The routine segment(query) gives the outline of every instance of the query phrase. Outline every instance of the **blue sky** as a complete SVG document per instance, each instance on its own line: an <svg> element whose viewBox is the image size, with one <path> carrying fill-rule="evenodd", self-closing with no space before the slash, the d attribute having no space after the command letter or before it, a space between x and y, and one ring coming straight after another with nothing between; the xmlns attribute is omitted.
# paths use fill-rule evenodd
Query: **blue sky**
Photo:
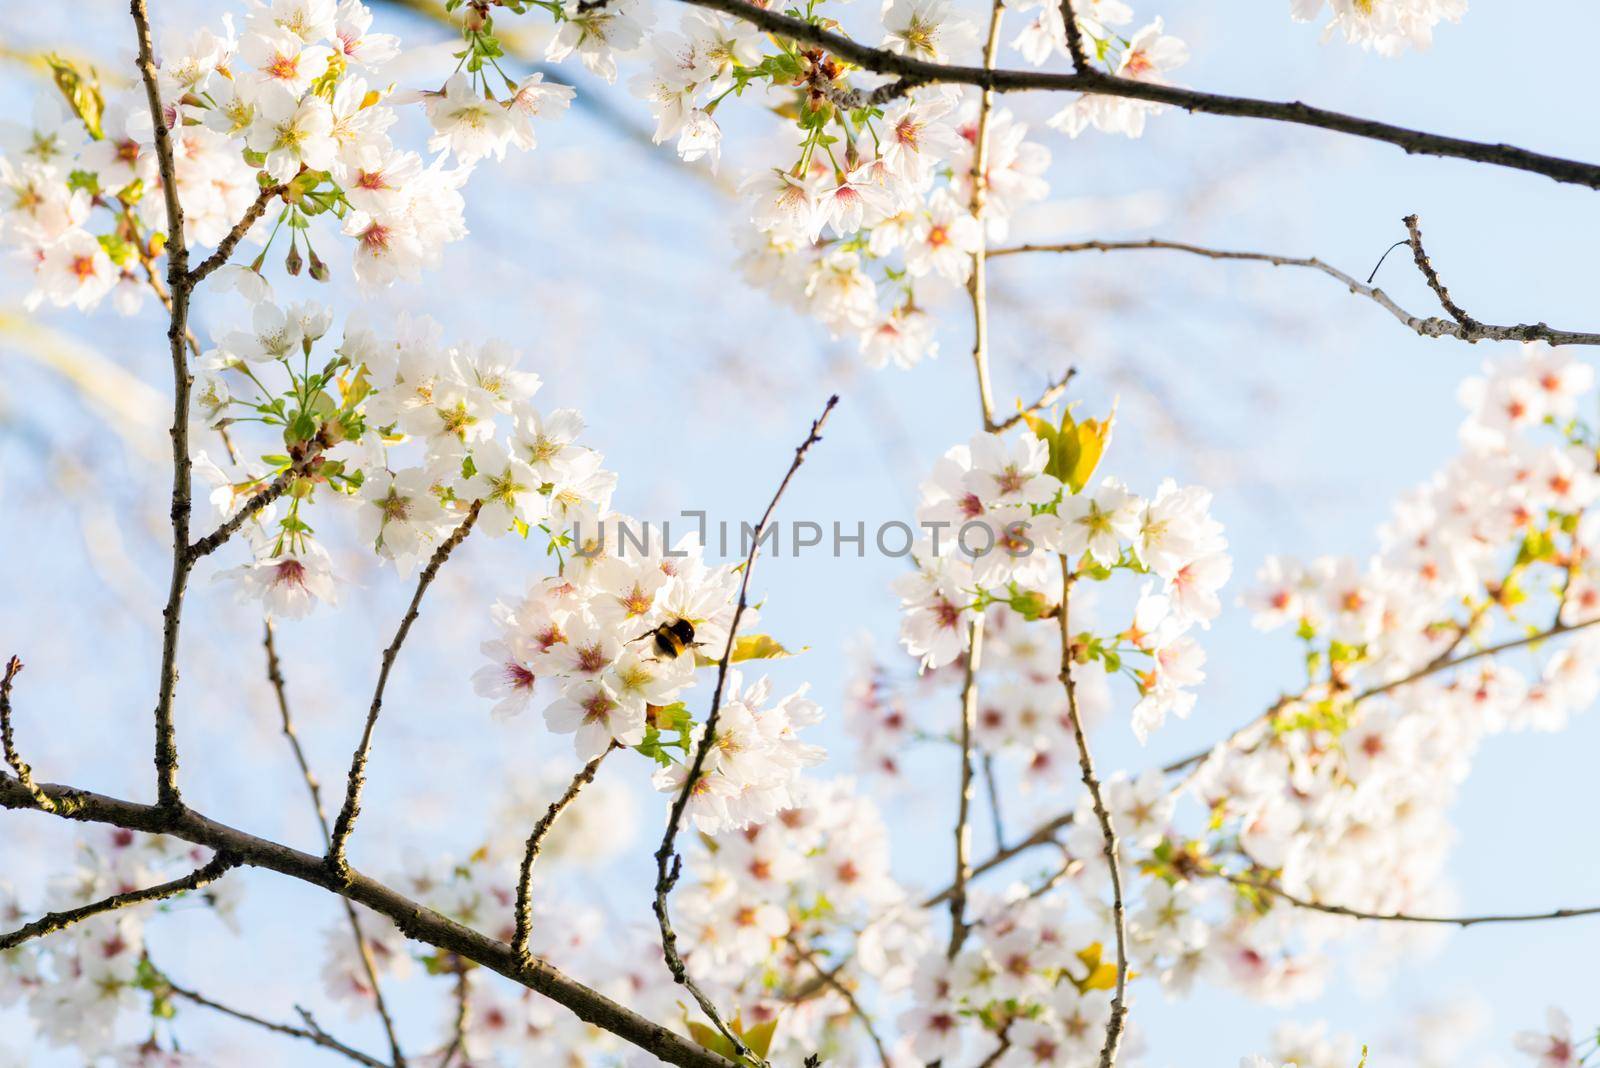
<svg viewBox="0 0 1600 1068"><path fill-rule="evenodd" d="M618 508L655 519L692 507L734 520L758 515L806 424L831 390L844 396L826 437L784 503L788 517L850 523L907 517L916 478L950 445L971 436L976 412L963 303L940 306L943 355L908 372L867 372L848 347L741 283L732 267L735 205L664 152L641 149L578 110L541 132L541 148L474 177L468 217L474 237L450 250L444 272L380 298L376 311L425 310L460 338L509 337L546 381L542 400L584 409L593 443L622 476ZM1109 468L1148 491L1166 474L1213 486L1236 560L1236 594L1266 554L1367 553L1392 500L1453 453L1458 380L1511 347L1423 340L1320 275L1151 254L1002 260L992 267L996 397L1031 396L1068 362L1087 411L1122 404ZM1597 328L1592 241L1600 194L1520 173L1405 155L1396 149L1283 125L1166 113L1135 143L1091 135L1074 142L1041 128L1049 100L1006 99L1054 152L1051 200L1018 216L1017 240L1153 236L1322 258L1361 278L1403 232L1402 215L1420 213L1430 252L1458 300L1482 320ZM39 460L41 438L79 458L124 524L128 563L111 569L135 590L163 584L161 477L90 423L73 393L30 365L0 386L9 421L0 437L0 604L0 649L23 651L31 664L19 693L32 761L47 777L142 796L158 602L128 605L87 558L108 548ZM1600 7L1477 3L1460 26L1442 26L1433 52L1382 61L1288 20L1287 2L1215 4L1139 5L1192 45L1183 83L1216 91L1297 99L1423 128L1593 160L1600 154L1584 105L1595 93L1586 43L1600 33ZM1483 1029L1464 1064L1510 1059L1507 1037L1556 1002L1586 1021L1600 925L1575 923L1470 930L1394 967L1380 990L1338 975L1325 999L1291 1009L1263 1008L1219 992L1168 1005L1149 992L1136 1005L1152 1066L1230 1066L1282 1020L1324 1018L1385 1054L1415 1006L1468 996ZM462 846L492 805L474 784L517 775L569 755L535 730L506 734L467 686L494 596L513 596L544 560L506 545L477 545L399 669L405 701L386 728L358 861ZM1494 737L1461 794L1451 872L1464 912L1600 902L1600 867L1593 862L1592 768L1600 721L1591 711L1562 734ZM260 685L255 617L200 575L180 721L193 748L184 765L194 803L222 818L307 843L312 833ZM898 618L886 585L901 569L895 560L780 556L759 565L764 628L811 651L773 669L781 682L807 681L834 721L822 731L840 771L852 767L842 716L846 645L864 630L889 650ZM331 779L344 762L377 655L410 589L369 565L341 610L286 633L311 756ZM168 966L283 1009L316 984L318 933L334 916L320 894L249 874L251 936L217 955L214 927L189 931L181 914L156 921ZM1159 732L1146 751L1116 728L1097 742L1103 765L1141 768L1209 743L1258 710L1296 675L1290 640L1256 635L1233 607L1207 636L1211 674L1193 718ZM4 30L8 48L66 46L111 68L130 51L124 5L101 2ZM906 881L940 880L953 790L939 786L886 801ZM161 325L150 311L136 320L40 316L165 391ZM63 830L11 815L0 821L0 869L36 875L42 849L60 850ZM1421 279L1397 253L1377 282L1419 315L1438 310ZM646 917L646 892L624 866L601 879L614 908ZM763 125L730 123L728 177L759 156ZM0 66L0 101L19 109L42 84L17 65ZM231 298L208 297L196 311L202 333L238 311ZM435 787L426 804L406 801L419 763ZM265 1044L238 1062L269 1064L292 1049ZM0 282L0 308L11 309L22 294L14 274ZM646 122L646 113L620 89L598 89ZM209 5L155 3L172 18ZM411 19L385 10L379 18L409 34ZM226 965L249 947L248 978ZM419 1000L411 1009L430 1020L444 1009Z"/></svg>

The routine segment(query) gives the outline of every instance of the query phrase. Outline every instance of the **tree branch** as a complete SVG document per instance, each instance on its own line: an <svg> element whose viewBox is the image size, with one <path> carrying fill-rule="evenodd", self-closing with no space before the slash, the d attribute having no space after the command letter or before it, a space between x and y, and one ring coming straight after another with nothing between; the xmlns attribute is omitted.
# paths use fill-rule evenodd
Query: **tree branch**
<svg viewBox="0 0 1600 1068"><path fill-rule="evenodd" d="M972 355L977 381L983 427L992 431L995 425L988 356L988 328L986 274L987 231L984 216L988 193L989 126L994 94L992 89L985 88L981 95L978 108L972 163L969 178L971 189L969 208L978 225L978 246L973 255L967 287L972 309L974 329ZM983 56L985 70L993 68L998 51L1000 27L1004 11L1004 0L993 0Z"/></svg>
<svg viewBox="0 0 1600 1068"><path fill-rule="evenodd" d="M614 741L602 753L589 761L574 776L564 794L550 805L544 815L539 819L530 833L520 871L516 902L515 929L512 945L513 951L523 956L527 955L531 929L532 900L531 895L532 869L545 839L561 815L576 799L584 787L593 782L600 765L607 755L620 746Z"/></svg>
<svg viewBox="0 0 1600 1068"><path fill-rule="evenodd" d="M376 724L381 711L383 696L392 667L412 625L419 616L421 601L448 557L470 533L480 513L483 501L474 501L469 508L466 517L450 536L438 546L420 576L414 595L393 639L382 655L380 670L361 739L352 757L344 803L335 821L326 858L327 865L336 878L344 878L350 871L345 854L348 840L360 811L360 798L365 782L365 772Z"/></svg>
<svg viewBox="0 0 1600 1068"><path fill-rule="evenodd" d="M170 515L173 537L173 553L168 598L163 614L162 655L155 712L155 759L159 804L174 813L183 806L177 782L178 756L172 711L177 679L177 647L184 594L193 562L189 555L191 461L188 442L189 399L191 383L185 353L191 281L189 274L183 211L178 193L175 159L158 87L146 0L131 0L130 9L138 40L138 66L153 124L155 147L169 227L166 246L170 318L167 334L174 381L174 409L171 429L173 473Z"/></svg>
<svg viewBox="0 0 1600 1068"><path fill-rule="evenodd" d="M838 978L837 971L829 971L817 960L814 952L805 946L790 933L785 939L795 951L815 972L818 980L822 985L835 991L844 999L851 1012L863 1026L876 1052L882 1068L892 1068L892 1062L871 1018L850 989Z"/></svg>
<svg viewBox="0 0 1600 1068"><path fill-rule="evenodd" d="M47 812L54 812L53 802L33 781L30 766L20 758L14 744L11 697L14 679L24 666L19 657L13 655L6 664L3 677L0 681L0 744L6 762L15 774L18 781L33 799L37 807Z"/></svg>
<svg viewBox="0 0 1600 1068"><path fill-rule="evenodd" d="M189 546L187 554L189 566L221 547L248 521L287 492L295 480L313 472L320 465L321 446L313 442L305 456L294 463L246 501L241 507L214 530Z"/></svg>
<svg viewBox="0 0 1600 1068"><path fill-rule="evenodd" d="M1281 102L1223 95L1116 77L1091 69L1066 74L939 64L865 45L796 18L741 0L680 0L685 3L735 16L769 33L822 48L865 69L902 79L902 93L918 85L938 82L973 85L1003 92L1037 90L1082 92L1167 104L1193 112L1282 122L1337 132L1393 145L1409 153L1461 159L1543 175L1559 182L1600 189L1600 165L1554 157L1505 144L1494 144L1428 133L1315 107L1297 101Z"/></svg>
<svg viewBox="0 0 1600 1068"><path fill-rule="evenodd" d="M1078 24L1071 0L1060 0L1060 10L1064 25L1065 36L1068 52L1073 62L1075 70L1079 72L1088 72L1095 71L1087 55L1081 28Z"/></svg>
<svg viewBox="0 0 1600 1068"><path fill-rule="evenodd" d="M240 219L223 238L213 253L193 269L188 275L189 285L195 286L214 271L227 263L240 242L265 213L272 200L284 193L286 186L278 184L262 187L255 200Z"/></svg>
<svg viewBox="0 0 1600 1068"><path fill-rule="evenodd" d="M1019 411L1004 420L987 427L991 433L1002 434L1022 422L1025 418L1053 405L1061 397L1076 374L1076 367L1069 367L1061 377L1049 385L1033 403L1024 408L1019 404ZM1003 254L1003 250L989 252L990 257Z"/></svg>
<svg viewBox="0 0 1600 1068"><path fill-rule="evenodd" d="M1117 836L1104 802L1081 721L1072 670L1074 656L1069 620L1069 599L1073 576L1067 556L1059 557L1062 574L1062 597L1058 618L1061 648L1060 678L1066 693L1069 719L1077 745L1082 780L1089 794L1096 817L1100 825L1113 895L1112 908L1117 960L1115 989L1105 1039L1099 1058L1100 1068L1112 1068L1116 1060L1123 1031L1126 1013L1125 989L1128 970L1126 926Z"/></svg>
<svg viewBox="0 0 1600 1068"><path fill-rule="evenodd" d="M178 986L164 973L159 973L167 993L234 1019L280 1034L305 1040L340 1054L368 1068L391 1068L391 1066L343 1044L318 1027L304 1029L267 1020L220 1003L191 990ZM303 1018L313 1025L309 1015L300 1010Z"/></svg>
<svg viewBox="0 0 1600 1068"><path fill-rule="evenodd" d="M326 849L331 843L331 834L321 796L320 783L310 766L295 729L288 701L286 683L276 648L274 629L270 618L264 621L263 645L266 657L267 675L274 692L279 713L282 731L290 746L304 782ZM349 899L341 897L340 901L352 932L364 973L373 994L375 1008L383 1027L390 1047L393 1068L405 1068L407 1062L399 1043L395 1027L382 992L371 950L354 904Z"/></svg>
<svg viewBox="0 0 1600 1068"><path fill-rule="evenodd" d="M951 919L951 929L946 952L946 958L953 961L964 943L969 930L964 916L967 899L967 884L972 875L970 856L970 810L974 792L973 783L972 736L976 722L977 704L977 677L981 660L983 633L983 619L980 615L975 617L969 628L969 646L961 695L961 715L959 738L961 759L958 795L958 815L954 830L955 860L954 877L948 899Z"/></svg>
<svg viewBox="0 0 1600 1068"><path fill-rule="evenodd" d="M28 940L56 932L75 924L102 914L139 904L163 899L198 888L214 881L241 862L226 850L221 850L205 865L178 879L151 887L117 894L80 907L48 914L8 934L0 935L0 952L12 949Z"/></svg>
<svg viewBox="0 0 1600 1068"><path fill-rule="evenodd" d="M1229 883L1275 896L1296 907L1359 920L1444 925L1451 925L1465 928L1477 925L1547 921L1596 915L1600 915L1600 906L1573 908L1562 908L1540 913L1492 914L1469 916L1444 916L1397 913L1377 913L1308 900L1289 893L1272 881L1260 881L1219 871L1215 873Z"/></svg>
<svg viewBox="0 0 1600 1068"><path fill-rule="evenodd" d="M1422 337L1449 337L1472 343L1483 340L1544 341L1554 345L1600 345L1600 334L1554 329L1545 324L1489 325L1472 320L1464 321L1415 316L1401 307L1383 290L1364 284L1353 277L1315 257L1303 258L1256 252L1222 250L1162 239L1124 241L1087 241L1053 244L1028 244L993 250L990 258L1037 252L1065 253L1165 250L1181 252L1215 260L1262 262L1278 267L1292 267L1316 270L1342 283L1351 293L1374 301L1407 327Z"/></svg>
<svg viewBox="0 0 1600 1068"><path fill-rule="evenodd" d="M563 1005L581 1019L681 1068L737 1068L732 1062L647 1019L573 979L543 960L522 961L504 943L471 929L353 870L344 881L331 872L324 856L315 856L211 820L192 810L171 811L56 784L40 784L55 803L60 817L167 835L235 855L242 864L270 870L345 897L391 919L407 938L465 957ZM9 777L0 779L0 808L35 810L31 795Z"/></svg>
<svg viewBox="0 0 1600 1068"><path fill-rule="evenodd" d="M1414 262L1445 309L1466 331L1475 331L1481 325L1455 303L1431 263L1423 247L1418 216L1412 213L1402 220L1408 231L1408 243L1412 249Z"/></svg>
<svg viewBox="0 0 1600 1068"><path fill-rule="evenodd" d="M689 801L700 778L715 732L739 624L748 605L749 583L764 532L790 482L802 464L811 446L821 440L820 430L840 398L832 394L804 440L795 450L792 462L754 530L749 551L744 564L736 606L728 630L726 644L718 664L717 678L706 720L685 780L671 807L665 833L655 855L657 871L653 909L660 929L664 958L675 983L686 987L704 1012L741 1058L755 1058L743 1041L723 1022L713 1004L689 975L676 946L677 937L671 924L667 900L681 873L681 859L674 846Z"/></svg>

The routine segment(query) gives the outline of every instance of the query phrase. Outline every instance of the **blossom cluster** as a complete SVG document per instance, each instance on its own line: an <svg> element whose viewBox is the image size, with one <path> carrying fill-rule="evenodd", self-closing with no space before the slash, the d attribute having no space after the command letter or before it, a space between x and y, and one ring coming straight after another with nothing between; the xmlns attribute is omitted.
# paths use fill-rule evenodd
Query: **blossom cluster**
<svg viewBox="0 0 1600 1068"><path fill-rule="evenodd" d="M576 54L589 70L614 82L621 58L643 61L628 85L652 110L657 144L675 138L683 160L720 163L724 132L715 115L728 99L756 95L786 121L784 159L749 171L740 186L748 200L753 228L737 231L746 278L823 324L833 336L855 338L868 365L909 367L938 353L930 306L969 278L973 257L987 241L1004 239L1017 208L1046 196L1050 153L1009 110L981 105L978 89L936 84L904 91L885 106L872 93L886 83L824 52L777 36L765 37L747 22L703 9L684 14L675 30L658 27L648 0L464 3L451 0L446 9L462 10L469 65L493 61L501 50L490 8L544 8L556 23L544 57L556 63ZM1091 63L1120 80L1165 85L1189 57L1188 46L1155 17L1124 37L1135 13L1123 0L1084 0L1075 6L1076 29ZM978 30L949 0L888 0L863 39L895 53L937 63L974 64L983 58ZM1460 16L1465 0L1333 0L1334 22L1352 40L1392 55L1408 43L1425 44L1434 22ZM1162 104L1110 94L1081 94L1069 101L1048 123L1075 138L1088 128L1137 138ZM1032 0L1016 7L1037 12L1009 43L1034 66L1071 57L1061 4ZM849 32L821 0L788 12L831 32ZM1294 18L1313 18L1323 1L1295 0Z"/></svg>
<svg viewBox="0 0 1600 1068"><path fill-rule="evenodd" d="M277 432L284 451L264 454L238 477L203 457L195 465L213 484L211 500L220 516L231 516L273 482L286 481L287 493L254 513L244 529L253 546L252 561L231 573L243 594L261 599L271 614L293 619L338 596L334 561L309 521L311 507L323 496L348 505L362 540L405 575L473 513L478 527L491 537L542 530L552 545L561 542L573 511L606 503L615 479L599 467L601 456L572 442L583 422L571 409L544 415L531 403L541 379L516 367L520 354L499 342L448 346L432 319L401 316L391 337L353 319L332 351L324 353L333 315L314 301L283 307L241 267L235 276L254 300L248 328L223 331L202 357L196 385L197 405L213 425L223 428L261 423Z"/></svg>
<svg viewBox="0 0 1600 1068"><path fill-rule="evenodd" d="M658 762L653 782L661 792L682 792L705 730L682 698L696 684L696 667L717 662L696 649L727 650L739 578L732 565L707 566L693 538L646 552L650 535L631 519L613 514L597 519L591 530L612 530L612 537L579 540L559 574L535 581L519 603L498 605L493 613L500 635L482 646L490 662L474 674L478 694L496 700L494 714L504 719L528 708L539 679L556 691L543 707L544 724L554 734L572 734L577 755L584 762L601 757L612 747L631 747ZM718 833L768 819L790 804L800 771L821 761L822 750L799 740L796 731L820 721L820 708L800 691L774 700L766 678L746 687L738 669L726 677L715 730L689 795L687 816L702 833ZM780 654L773 643L748 634L730 646L736 659ZM685 624L696 638L684 648L664 647L656 638L661 629ZM753 621L754 612L745 611L741 627Z"/></svg>
<svg viewBox="0 0 1600 1068"><path fill-rule="evenodd" d="M53 935L0 952L0 1009L24 1002L37 1035L52 1047L75 1050L91 1060L106 1058L119 1065L145 1064L141 1043L129 1043L117 1024L125 1013L149 1012L161 999L164 982L150 962L145 945L146 922L157 905L121 909L93 917ZM22 902L8 886L0 885L0 929L9 931L45 911L64 911L88 905L112 895L145 888L184 876L206 861L207 851L168 838L119 829L95 829L81 837L70 865L50 879L41 900ZM231 928L239 885L222 879L170 901L199 901Z"/></svg>
<svg viewBox="0 0 1600 1068"><path fill-rule="evenodd" d="M360 0L283 0L252 6L237 32L231 15L224 15L220 30L200 29L175 46L162 41L156 77L173 143L176 190L190 247L216 247L244 218L259 194L281 202L244 235L264 244L255 268L283 234L286 271L329 278L329 267L313 245L313 222L323 215L337 220L339 235L350 242L355 276L363 283L382 286L437 262L444 246L465 236L463 186L479 158L534 144L533 117L555 115L571 101L571 89L544 83L540 74L507 84L500 99L482 72L454 74L440 90L399 94L377 79L399 52L398 37L371 32L372 14ZM15 257L34 278L28 302L90 309L110 294L120 311L132 312L155 290L168 220L152 117L137 85L106 100L93 74L54 59L56 80L65 100L39 98L30 125L19 131L0 157L0 227ZM395 145L388 134L407 101L422 102L434 131L431 161Z"/></svg>
<svg viewBox="0 0 1600 1068"><path fill-rule="evenodd" d="M1600 605L1587 599L1600 533L1585 511L1600 495L1595 434L1575 413L1593 385L1593 371L1563 351L1530 344L1519 358L1492 366L1461 390L1470 411L1462 429L1463 454L1399 505L1372 560L1324 559L1305 566L1272 560L1249 600L1262 627L1294 625L1306 651L1306 689L1281 701L1244 742L1207 760L1191 787L1220 829L1207 863L1238 863L1297 897L1375 912L1439 913L1451 905L1441 874L1452 837L1448 811L1483 739L1505 730L1557 730L1600 694L1600 639L1582 629L1600 619ZM1316 945L1352 932L1338 917L1274 908L1232 959L1236 977L1257 991L1315 990L1321 975Z"/></svg>
<svg viewBox="0 0 1600 1068"><path fill-rule="evenodd" d="M1468 9L1467 0L1291 0L1291 14L1298 21L1316 20L1327 6L1332 16L1324 29L1324 39L1339 31L1348 42L1390 58L1401 55L1408 49L1424 50L1431 46L1434 28L1442 21L1458 22Z"/></svg>
<svg viewBox="0 0 1600 1068"><path fill-rule="evenodd" d="M1102 636L1083 631L1073 657L1080 665L1097 660L1109 674L1127 674L1141 697L1132 714L1133 729L1142 742L1171 713L1186 715L1195 703L1191 688L1203 678L1204 653L1189 632L1195 625L1206 626L1222 610L1218 592L1232 571L1221 526L1209 515L1210 492L1165 481L1152 498L1141 498L1112 477L1088 484L1110 428L1092 421L1076 423L1069 411L1058 428L1038 418L1011 437L986 432L947 452L923 487L918 522L935 533L914 554L918 570L896 582L903 603L902 642L927 670L952 662L966 650L974 621L993 607L1015 616L1018 627L1048 627L1061 606L1063 582L1106 581L1118 570L1147 577L1126 625ZM1051 671L1048 644L1022 637L1019 658L1023 676L1001 721L1012 720L1020 744L1041 719L1034 691L1046 679L1060 675L1060 648ZM1091 448L1069 463L1061 446Z"/></svg>

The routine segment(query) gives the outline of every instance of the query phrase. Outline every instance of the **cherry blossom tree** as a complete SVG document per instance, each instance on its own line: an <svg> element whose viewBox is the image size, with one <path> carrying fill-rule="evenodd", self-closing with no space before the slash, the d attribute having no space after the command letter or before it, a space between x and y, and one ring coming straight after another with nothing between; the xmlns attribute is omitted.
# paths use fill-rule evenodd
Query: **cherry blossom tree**
<svg viewBox="0 0 1600 1068"><path fill-rule="evenodd" d="M42 892L0 887L0 1007L23 1005L34 1037L0 1066L56 1049L92 1066L229 1064L183 1040L184 1019L210 1014L253 1036L380 1068L537 1064L1095 1066L1136 1059L1140 1000L1216 986L1277 1005L1322 988L1334 947L1434 928L1584 921L1600 904L1534 902L1512 914L1459 913L1444 885L1451 806L1481 747L1507 731L1559 731L1600 694L1600 436L1587 331L1477 319L1447 289L1414 214L1399 221L1396 244L1440 304L1427 315L1324 260L1158 239L1028 243L1012 230L1019 208L1046 198L1052 149L1141 134L1173 109L1285 124L1600 190L1600 166L1291 103L1183 87L1179 12L1144 14L1117 0L969 4L892 0L876 12L731 0L448 0L434 13L459 37L452 53L417 56L360 0L250 0L202 25L154 33L149 0L130 0L131 68L113 73L52 53L52 85L0 159L0 236L17 263L25 308L127 316L126 345L148 355L162 346L142 325L159 305L170 372L170 570L161 617L147 802L46 781L25 759L51 715L29 699L28 648L7 651L0 688L5 818L82 824ZM767 633L757 564L802 537L782 513L844 397L825 395L729 536L618 513L605 440L512 343L449 338L424 306L397 318L320 297L337 273L367 294L426 277L440 297L476 184L584 98L557 73L575 67L626 88L694 173L717 174L730 111L771 126L773 153L738 178L731 270L852 346L875 375L918 374L944 320L970 324L975 419L924 464L913 516L863 538L907 563L883 607L899 619L901 649L856 657L848 707L831 710L774 682L771 664L819 636ZM1117 411L1086 411L1066 360L1038 395L1000 404L991 380L989 260L1091 253L1161 253L1318 273L1425 339L1498 347L1462 387L1459 451L1395 505L1373 544L1310 559L1269 558L1241 583L1210 490L1168 478L1138 486L1120 471ZM487 635L479 663L428 665L472 680L477 718L541 736L567 763L531 804L515 783L482 784L501 814L454 856L355 866L368 775L378 762L429 763L383 746L397 663L426 656L409 639L442 575L491 538L518 545L523 565L469 621ZM265 675L298 776L272 804L304 806L322 842L312 853L208 817L184 792L191 709L180 701L190 584L223 581L260 630ZM247 867L313 888L336 907L321 962L324 1002L377 1020L382 1047L340 1039L325 1007L295 1006L296 1017L215 998L180 974L147 919L185 902L232 922ZM324 785L296 734L293 664L279 638L308 615L363 611L344 545L381 560L383 581L411 592L375 663L366 714L351 718L348 773ZM1163 766L1106 767L1090 743L1126 733L1141 745L1197 708L1209 626L1238 601L1263 633L1259 656L1303 664L1303 681L1202 750ZM1331 43L1398 59L1471 20L1464 0L1295 0L1287 15L1321 23ZM946 877L919 888L894 875L897 842L884 818L914 747L942 752L954 822L936 833ZM661 834L635 875L641 928L610 923L548 868L628 818ZM1286 1023L1242 1068L1364 1064L1363 1036ZM1597 1038L1556 1009L1514 1045L1546 1068L1595 1062ZM853 736L858 775L828 775L815 730L832 716ZM543 70L513 77L508 53L528 26L544 26ZM1003 827L1006 790L1026 790L1053 811L1030 827ZM1030 129L1001 99L1025 91L1054 102L1047 130ZM607 787L625 764L651 783L647 812ZM205 340L191 322L201 300L230 323ZM1040 878L1001 880L1017 860L1044 857ZM394 995L422 983L438 1019ZM987 808L994 848L974 848Z"/></svg>

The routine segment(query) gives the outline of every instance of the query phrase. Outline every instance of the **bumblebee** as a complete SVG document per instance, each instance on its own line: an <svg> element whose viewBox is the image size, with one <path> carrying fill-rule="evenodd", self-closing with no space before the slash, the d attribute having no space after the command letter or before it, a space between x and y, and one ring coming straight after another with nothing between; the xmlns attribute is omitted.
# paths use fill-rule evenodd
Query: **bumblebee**
<svg viewBox="0 0 1600 1068"><path fill-rule="evenodd" d="M685 619L679 618L661 624L653 630L633 640L640 641L652 637L654 647L661 656L674 659L682 655L690 649L698 647L701 643L695 641L695 631L691 622Z"/></svg>

